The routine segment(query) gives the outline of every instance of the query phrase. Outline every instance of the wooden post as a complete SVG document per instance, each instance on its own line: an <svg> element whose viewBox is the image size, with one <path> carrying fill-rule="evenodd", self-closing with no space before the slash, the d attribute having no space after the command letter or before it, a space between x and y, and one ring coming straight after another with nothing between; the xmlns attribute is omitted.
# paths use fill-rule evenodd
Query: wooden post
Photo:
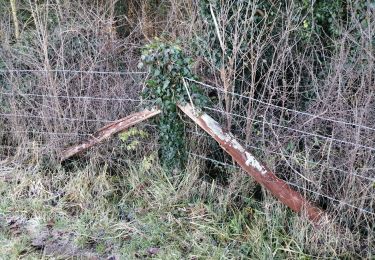
<svg viewBox="0 0 375 260"><path fill-rule="evenodd" d="M60 157L60 161L63 161L71 157L88 149L93 146L102 142L109 137L130 127L147 119L157 115L162 112L158 109L153 109L151 110L146 110L133 114L121 119L114 122L100 129L88 140L80 144L71 147L66 149L61 153Z"/></svg>
<svg viewBox="0 0 375 260"><path fill-rule="evenodd" d="M325 214L322 210L315 206L304 198L301 194L294 190L284 181L280 179L240 144L230 132L225 132L219 124L215 120L205 113L199 115L195 114L193 109L190 104L185 105L178 105L179 108L205 131L215 139L226 152L230 154L237 163L251 176L268 190L284 204L286 205L294 211L300 213L305 213L310 220L317 224L321 222Z"/></svg>

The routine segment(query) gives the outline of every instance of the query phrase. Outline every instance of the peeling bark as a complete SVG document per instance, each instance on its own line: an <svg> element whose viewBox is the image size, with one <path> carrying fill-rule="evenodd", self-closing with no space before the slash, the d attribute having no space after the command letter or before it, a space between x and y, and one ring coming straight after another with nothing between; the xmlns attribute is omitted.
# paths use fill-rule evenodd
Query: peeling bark
<svg viewBox="0 0 375 260"><path fill-rule="evenodd" d="M151 110L145 110L131 115L116 121L110 124L105 126L97 131L90 139L80 144L70 147L66 149L62 152L60 157L60 161L63 161L90 148L91 147L102 142L109 137L130 127L139 123L162 112L158 109L153 109Z"/></svg>
<svg viewBox="0 0 375 260"><path fill-rule="evenodd" d="M240 144L230 132L225 132L219 124L212 118L208 115L204 113L200 115L196 115L191 107L189 104L185 105L178 105L180 109L204 130L214 138L226 152L230 154L237 163L251 176L268 190L284 204L296 212L306 214L310 220L317 224L326 219L323 211L305 199L301 194L294 190L284 181L280 179Z"/></svg>

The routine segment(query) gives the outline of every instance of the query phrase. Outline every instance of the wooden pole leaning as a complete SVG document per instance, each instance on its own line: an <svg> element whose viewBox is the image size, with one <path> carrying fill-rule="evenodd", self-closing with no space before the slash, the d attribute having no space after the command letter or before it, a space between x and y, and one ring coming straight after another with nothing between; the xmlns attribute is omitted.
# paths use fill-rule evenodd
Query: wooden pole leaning
<svg viewBox="0 0 375 260"><path fill-rule="evenodd" d="M237 141L233 135L229 132L224 131L220 125L211 117L205 113L198 115L195 113L194 109L190 104L182 105L177 105L182 111L205 131L216 140L225 151L233 157L233 158L241 167L245 171L268 190L284 204L286 205L294 211L302 214L306 214L309 219L316 224L320 224L323 221L327 220L325 213L319 208L315 206L304 198L301 194L294 190L284 181L279 178L261 162L257 159Z"/></svg>

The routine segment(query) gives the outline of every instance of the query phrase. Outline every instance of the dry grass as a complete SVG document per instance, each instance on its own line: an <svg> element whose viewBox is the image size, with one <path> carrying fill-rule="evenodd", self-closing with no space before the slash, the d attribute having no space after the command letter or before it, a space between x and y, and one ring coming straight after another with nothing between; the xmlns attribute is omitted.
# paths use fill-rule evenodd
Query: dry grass
<svg viewBox="0 0 375 260"><path fill-rule="evenodd" d="M150 257L149 248L161 248L154 257L162 259L169 258L297 258L331 257L370 258L374 255L374 215L367 212L374 212L374 151L365 147L375 147L374 81L374 8L369 5L362 20L355 15L348 16L346 23L337 19L341 33L326 43L327 37L302 34L307 16L295 0L280 6L274 1L242 1L232 13L233 1L219 1L206 18L200 13L200 2L172 0L164 1L133 0L129 1L25 1L17 1L20 36L16 42L11 10L9 2L0 2L0 12L6 14L0 18L0 69L15 69L12 73L0 74L1 91L16 93L12 96L0 94L0 113L25 116L0 116L1 196L1 216L5 224L0 236L4 258L27 256L37 258L57 250L53 242L56 229L62 232L62 240L70 245L65 253L83 257L96 256ZM210 162L191 159L187 170L168 178L157 162L150 168L150 154L158 148L154 140L158 133L152 126L140 126L151 134L135 150L129 149L116 138L92 150L81 160L62 166L54 162L55 154L66 146L80 140L106 123L124 116L142 106L138 101L108 99L138 99L147 74L105 74L73 72L65 70L129 72L136 71L141 47L155 36L180 41L183 46L197 61L195 69L203 81L219 90L206 90L218 112L207 110L230 129L280 176L297 185L304 195L326 209L341 231L331 227L315 231L302 219L292 214L241 173ZM228 163L232 162L211 140L192 134L188 146L191 151ZM46 241L35 241L35 229L44 234L47 225L53 226ZM347 13L358 13L358 1L348 1ZM20 69L37 70L33 72L19 72ZM242 96L235 96L222 91L234 92ZM217 25L209 27L215 17ZM268 2L270 10L261 7ZM82 96L102 98L73 98ZM369 211L361 211L347 204ZM186 122L190 130L195 127ZM293 110L314 115L301 114Z"/></svg>
<svg viewBox="0 0 375 260"><path fill-rule="evenodd" d="M172 179L158 164L155 153L151 153L143 159L128 161L128 165L115 175L110 172L107 166L100 167L89 165L83 168L73 168L69 171L63 170L48 171L35 167L28 170L2 167L3 174L0 178L2 231L0 233L2 259L25 257L37 258L44 257L49 258L94 257L101 258L113 256L123 259L145 258L152 257L159 259L239 259L243 258L260 259L312 258L322 256L338 256L357 257L349 248L339 248L348 241L339 241L336 236L326 230L317 233L308 223L268 197L261 203L249 194L249 179L239 172L228 173L230 183L237 183L236 187L222 187L214 181L208 182L203 179L200 170L204 167L201 160L190 159L188 170L176 174Z"/></svg>

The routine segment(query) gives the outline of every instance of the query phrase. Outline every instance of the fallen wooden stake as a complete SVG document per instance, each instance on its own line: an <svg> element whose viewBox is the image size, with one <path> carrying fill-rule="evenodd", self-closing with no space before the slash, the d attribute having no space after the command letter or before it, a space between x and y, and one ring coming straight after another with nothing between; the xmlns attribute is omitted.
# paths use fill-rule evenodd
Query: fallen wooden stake
<svg viewBox="0 0 375 260"><path fill-rule="evenodd" d="M145 110L138 112L116 121L100 129L95 133L93 135L90 139L80 144L70 147L66 149L61 153L60 160L63 161L77 154L82 152L99 143L100 143L109 137L130 127L145 120L154 116L162 112L158 109L154 109L150 110Z"/></svg>
<svg viewBox="0 0 375 260"><path fill-rule="evenodd" d="M233 158L246 172L267 189L283 203L296 212L301 213L306 213L309 219L315 223L321 223L325 215L323 211L305 199L301 194L294 190L284 181L280 179L273 173L262 163L258 160L238 142L230 132L225 132L219 124L215 120L205 113L199 115L195 114L193 107L189 104L177 106L196 123L216 140L224 150L230 154Z"/></svg>

